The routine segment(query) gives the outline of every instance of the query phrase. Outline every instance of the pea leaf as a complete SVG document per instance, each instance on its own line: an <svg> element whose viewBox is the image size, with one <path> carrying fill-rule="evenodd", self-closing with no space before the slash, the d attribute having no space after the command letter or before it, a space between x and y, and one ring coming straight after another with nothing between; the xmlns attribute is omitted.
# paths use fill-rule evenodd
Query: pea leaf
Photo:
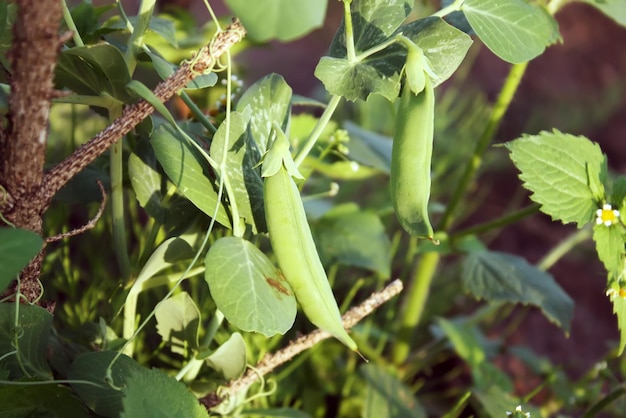
<svg viewBox="0 0 626 418"><path fill-rule="evenodd" d="M582 0L586 3L591 5L595 7L604 13L604 14L612 19L621 26L626 27L626 0Z"/></svg>
<svg viewBox="0 0 626 418"><path fill-rule="evenodd" d="M583 137L577 137L554 130L553 132L542 132L538 135L532 136L527 135L504 145L511 151L511 159L520 171L520 178L524 183L524 187L532 192L531 199L542 205L541 211L551 216L553 220L559 220L565 223L576 222L579 227L594 220L598 204L589 186L590 182L589 175L598 177L593 181L603 183L607 180L602 177L604 172L603 167L605 158L598 145Z"/></svg>
<svg viewBox="0 0 626 418"><path fill-rule="evenodd" d="M26 385L16 386L4 385L0 390L0 416L13 418L28 417L64 417L85 418L89 417L86 410L70 388L65 386L52 384L45 385Z"/></svg>
<svg viewBox="0 0 626 418"><path fill-rule="evenodd" d="M411 390L404 385L399 379L391 375L379 366L372 364L364 364L359 368L359 372L363 377L367 383L362 416L365 418L426 418L427 414L414 396Z"/></svg>
<svg viewBox="0 0 626 418"><path fill-rule="evenodd" d="M157 331L164 341L169 344L173 352L183 355L187 353L189 349L198 349L198 332L200 320L200 313L196 305L187 292L182 292L160 303L156 309L155 314L157 325Z"/></svg>
<svg viewBox="0 0 626 418"><path fill-rule="evenodd" d="M52 374L47 361L47 345L52 327L52 314L40 307L26 304L20 304L18 316L16 320L16 308L14 303L0 303L0 370L8 370L11 380L18 380L24 377L36 377L46 381L52 379Z"/></svg>
<svg viewBox="0 0 626 418"><path fill-rule="evenodd" d="M466 0L461 8L472 28L478 36L492 52L505 61L512 63L519 63L529 61L542 53L548 45L555 43L559 39L558 25L555 19L545 10L541 6L522 0L509 0L505 1L493 0Z"/></svg>
<svg viewBox="0 0 626 418"><path fill-rule="evenodd" d="M593 232L593 239L596 244L596 249L599 258L602 262L612 278L617 278L624 267L624 257L626 254L625 242L626 244L626 234L622 225L613 225L608 227L603 224L598 225L594 225Z"/></svg>
<svg viewBox="0 0 626 418"><path fill-rule="evenodd" d="M208 162L169 125L162 125L154 131L150 142L155 152L157 159L172 182L177 186L179 191L203 212L209 216L213 216L217 204L219 206L215 220L226 227L230 228L230 220L222 203L217 201L217 192L214 184L210 179Z"/></svg>
<svg viewBox="0 0 626 418"><path fill-rule="evenodd" d="M296 314L296 300L292 290L280 272L262 252L248 241L235 237L226 237L218 240L210 247L205 259L205 278L214 301L227 320L242 330L256 332L269 336L286 333L293 324Z"/></svg>
<svg viewBox="0 0 626 418"><path fill-rule="evenodd" d="M263 42L273 39L288 41L301 37L322 25L326 14L327 0L259 0L252 2L245 0L225 0L226 4L241 21L247 31L250 38L258 42Z"/></svg>
<svg viewBox="0 0 626 418"><path fill-rule="evenodd" d="M497 252L477 252L469 255L463 262L462 280L466 290L478 298L493 301L501 301L534 305L542 310L547 318L568 333L573 315L573 301L556 282L552 276L530 264L522 258L509 254Z"/></svg>
<svg viewBox="0 0 626 418"><path fill-rule="evenodd" d="M247 365L246 348L245 343L240 333L234 332L229 339L224 343L206 359L208 365L221 373L225 379L230 380L239 377L244 371Z"/></svg>
<svg viewBox="0 0 626 418"><path fill-rule="evenodd" d="M274 122L278 123L283 131L286 131L291 111L290 101L292 97L292 91L281 75L275 74L270 74L261 79L248 88L237 103L237 110L243 113L248 106L251 110L250 129L252 136L261 154L264 154L267 150L270 133Z"/></svg>
<svg viewBox="0 0 626 418"><path fill-rule="evenodd" d="M391 273L390 269L391 261L391 244L380 218L374 213L360 210L356 204L345 204L334 208L327 212L313 227L320 256L326 265L336 262L347 265L359 267L375 271L383 277L389 277Z"/></svg>
<svg viewBox="0 0 626 418"><path fill-rule="evenodd" d="M39 235L32 231L12 228L0 228L0 292L7 288L17 275L40 250L43 245L43 241Z"/></svg>
<svg viewBox="0 0 626 418"><path fill-rule="evenodd" d="M247 128L250 117L250 108L245 113L231 112L230 133L226 133L227 123L222 123L213 137L210 150L211 157L216 161L221 162L224 157L224 147L227 146L226 159L226 172L234 195L234 199L238 209L239 216L243 218L246 224L251 225L253 233L266 232L265 216L263 196L263 182L260 175L258 165L261 155L255 143L250 136Z"/></svg>

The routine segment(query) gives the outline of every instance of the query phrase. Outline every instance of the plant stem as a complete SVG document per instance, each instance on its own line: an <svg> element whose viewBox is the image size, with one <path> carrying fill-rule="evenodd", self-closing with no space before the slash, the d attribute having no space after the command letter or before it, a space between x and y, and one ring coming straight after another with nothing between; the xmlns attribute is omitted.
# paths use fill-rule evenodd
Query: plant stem
<svg viewBox="0 0 626 418"><path fill-rule="evenodd" d="M347 59L352 62L356 61L356 55L354 41L354 37L352 21L350 7L353 0L343 0L344 6L344 29L345 41L347 53Z"/></svg>
<svg viewBox="0 0 626 418"><path fill-rule="evenodd" d="M294 161L297 167L301 165L303 161L314 146L324 129L327 125L341 100L341 96L332 96L329 102L302 149Z"/></svg>
<svg viewBox="0 0 626 418"><path fill-rule="evenodd" d="M182 100L189 109L194 116L209 132L214 133L217 131L217 128L213 125L202 111L183 89L180 94Z"/></svg>
<svg viewBox="0 0 626 418"><path fill-rule="evenodd" d="M441 9L437 12L432 15L432 16L437 17L443 17L455 11L456 11L460 10L462 5L465 0L456 0L449 5Z"/></svg>
<svg viewBox="0 0 626 418"><path fill-rule="evenodd" d="M546 271L573 248L580 243L590 239L592 235L592 230L589 228L584 228L574 232L562 241L537 263L537 267L542 270Z"/></svg>
<svg viewBox="0 0 626 418"><path fill-rule="evenodd" d="M499 127L504 115L508 109L526 70L528 62L513 65L510 70L504 85L493 108L488 122L483 133L476 144L473 154L466 166L465 171L461 179L456 188L443 216L438 229L442 231L446 231L450 229L454 220L454 214L463 197L480 166L482 162L482 157L485 151L490 144Z"/></svg>
<svg viewBox="0 0 626 418"><path fill-rule="evenodd" d="M397 334L398 338L393 348L392 357L393 363L398 365L405 362L410 352L411 340L416 328L420 321L429 291L429 289L440 259L440 253L436 252L429 252L422 255L418 262L414 275L411 281L411 287L407 296L404 300L403 312L400 318L399 330Z"/></svg>
<svg viewBox="0 0 626 418"><path fill-rule="evenodd" d="M526 217L535 213L539 210L540 206L539 204L533 204L526 207L505 215L499 218L474 226L450 235L450 240L458 239L470 235L476 235L506 226L514 223Z"/></svg>
<svg viewBox="0 0 626 418"><path fill-rule="evenodd" d="M150 21L154 11L156 0L142 0L139 7L137 19L133 28L131 36L128 42L124 59L130 74L132 75L137 65L136 54L142 49L143 43L144 35L149 26Z"/></svg>
<svg viewBox="0 0 626 418"><path fill-rule="evenodd" d="M68 7L66 1L63 1L62 4L63 15L64 21L68 27L69 30L72 31L72 38L77 46L80 47L84 46L82 39L74 22Z"/></svg>

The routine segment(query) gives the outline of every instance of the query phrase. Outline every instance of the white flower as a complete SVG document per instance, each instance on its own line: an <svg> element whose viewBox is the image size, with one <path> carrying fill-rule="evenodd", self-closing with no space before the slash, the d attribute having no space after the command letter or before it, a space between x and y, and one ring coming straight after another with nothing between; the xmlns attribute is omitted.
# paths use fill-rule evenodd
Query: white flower
<svg viewBox="0 0 626 418"><path fill-rule="evenodd" d="M596 224L603 224L608 227L612 225L613 223L617 222L620 216L620 211L612 209L611 204L604 204L602 208L596 211L597 218L596 219Z"/></svg>

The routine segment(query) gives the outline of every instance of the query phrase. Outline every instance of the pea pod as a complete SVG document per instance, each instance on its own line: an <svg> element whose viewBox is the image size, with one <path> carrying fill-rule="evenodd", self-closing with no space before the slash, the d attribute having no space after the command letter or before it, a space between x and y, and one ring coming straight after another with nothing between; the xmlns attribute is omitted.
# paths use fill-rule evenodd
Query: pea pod
<svg viewBox="0 0 626 418"><path fill-rule="evenodd" d="M279 265L297 300L308 319L319 328L326 331L356 352L357 347L343 327L339 310L313 240L304 209L300 194L292 177L302 178L295 165L289 152L289 141L279 127L275 126L276 140L266 155L262 169L264 180L264 195L266 219L271 244Z"/></svg>
<svg viewBox="0 0 626 418"><path fill-rule="evenodd" d="M391 196L396 215L403 228L412 235L433 239L433 231L428 214L428 202L430 197L431 179L431 162L433 143L434 119L434 107L435 101L433 83L426 73L424 89L418 94L413 94L407 82L402 91L396 119L396 129L393 141L390 180Z"/></svg>

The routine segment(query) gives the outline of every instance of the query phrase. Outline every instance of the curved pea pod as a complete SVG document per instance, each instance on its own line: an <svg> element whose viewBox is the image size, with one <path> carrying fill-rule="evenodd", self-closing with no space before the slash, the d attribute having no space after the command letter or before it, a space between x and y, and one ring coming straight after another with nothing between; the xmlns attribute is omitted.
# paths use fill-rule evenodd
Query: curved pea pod
<svg viewBox="0 0 626 418"><path fill-rule="evenodd" d="M393 141L390 180L391 196L396 215L401 225L409 234L432 239L434 234L428 215L428 202L430 197L431 179L431 163L433 144L434 118L434 109L435 101L433 83L426 73L424 89L417 95L412 92L407 82L403 88L396 118L396 129Z"/></svg>
<svg viewBox="0 0 626 418"><path fill-rule="evenodd" d="M300 194L292 177L301 178L289 152L289 142L280 129L275 127L277 138L265 157L262 169L264 180L264 195L266 219L271 244L281 270L292 289L307 318L316 326L332 335L352 350L357 351L357 346L343 327L339 310L313 240L304 209Z"/></svg>

